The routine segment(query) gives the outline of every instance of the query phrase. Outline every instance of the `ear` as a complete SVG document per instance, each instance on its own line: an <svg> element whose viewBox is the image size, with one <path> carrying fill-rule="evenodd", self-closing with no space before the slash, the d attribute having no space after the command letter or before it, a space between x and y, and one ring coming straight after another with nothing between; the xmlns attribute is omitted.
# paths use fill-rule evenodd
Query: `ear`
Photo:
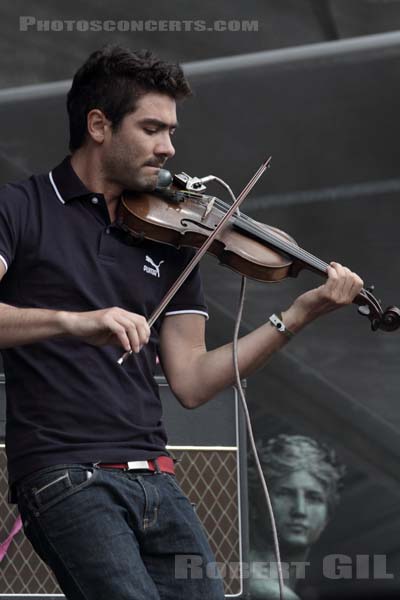
<svg viewBox="0 0 400 600"><path fill-rule="evenodd" d="M110 129L111 124L102 111L98 109L92 109L87 116L87 130L88 134L93 141L98 144L102 144L104 141L107 133Z"/></svg>

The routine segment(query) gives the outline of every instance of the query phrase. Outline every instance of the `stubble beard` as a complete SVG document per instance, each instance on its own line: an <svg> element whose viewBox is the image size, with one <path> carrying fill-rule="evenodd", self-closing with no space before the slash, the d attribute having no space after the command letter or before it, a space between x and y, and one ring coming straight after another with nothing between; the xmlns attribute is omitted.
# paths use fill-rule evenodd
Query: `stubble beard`
<svg viewBox="0 0 400 600"><path fill-rule="evenodd" d="M134 156L127 156L126 150L122 151L119 149L114 153L106 157L103 163L103 167L106 178L122 187L124 189L138 192L153 191L157 185L157 173L147 175L142 169L144 165L138 163L138 158Z"/></svg>

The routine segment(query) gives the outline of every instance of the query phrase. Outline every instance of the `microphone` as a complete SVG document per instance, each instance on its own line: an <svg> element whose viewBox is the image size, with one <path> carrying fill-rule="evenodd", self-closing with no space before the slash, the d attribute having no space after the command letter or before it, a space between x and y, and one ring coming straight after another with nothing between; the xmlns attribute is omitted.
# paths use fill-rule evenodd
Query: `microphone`
<svg viewBox="0 0 400 600"><path fill-rule="evenodd" d="M157 188L164 188L168 187L171 183L173 178L172 179L172 175L168 170L164 169L160 169L158 173L157 186Z"/></svg>

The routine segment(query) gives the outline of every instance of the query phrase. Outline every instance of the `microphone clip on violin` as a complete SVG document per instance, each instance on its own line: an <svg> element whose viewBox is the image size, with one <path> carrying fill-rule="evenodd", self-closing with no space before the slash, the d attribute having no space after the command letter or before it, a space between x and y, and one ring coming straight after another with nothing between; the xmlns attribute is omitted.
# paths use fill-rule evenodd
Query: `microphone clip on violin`
<svg viewBox="0 0 400 600"><path fill-rule="evenodd" d="M173 180L174 184L181 189L184 189L189 191L202 192L206 190L206 186L204 185L206 182L219 179L212 175L201 178L189 176L187 173L183 172L182 173L174 175Z"/></svg>

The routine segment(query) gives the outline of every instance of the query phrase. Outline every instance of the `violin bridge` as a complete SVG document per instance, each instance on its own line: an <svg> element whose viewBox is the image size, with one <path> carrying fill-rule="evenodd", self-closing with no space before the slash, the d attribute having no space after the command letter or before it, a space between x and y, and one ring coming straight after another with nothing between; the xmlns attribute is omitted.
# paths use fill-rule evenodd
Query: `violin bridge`
<svg viewBox="0 0 400 600"><path fill-rule="evenodd" d="M205 221L212 210L215 202L216 201L216 197L212 197L207 204L205 210L201 219L203 221Z"/></svg>

